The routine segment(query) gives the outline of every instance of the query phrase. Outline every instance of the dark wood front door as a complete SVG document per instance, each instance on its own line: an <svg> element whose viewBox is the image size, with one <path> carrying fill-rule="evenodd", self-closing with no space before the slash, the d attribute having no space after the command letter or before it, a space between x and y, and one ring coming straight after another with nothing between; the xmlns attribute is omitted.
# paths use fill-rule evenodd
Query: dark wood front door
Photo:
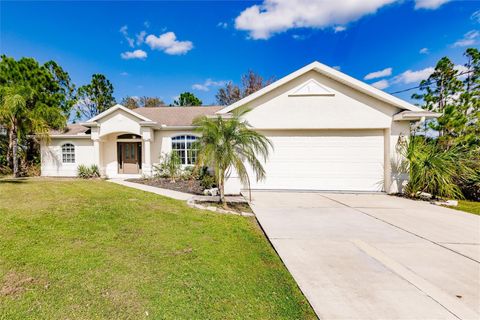
<svg viewBox="0 0 480 320"><path fill-rule="evenodd" d="M141 144L140 142L118 142L119 162L119 172L126 174L136 174L140 172Z"/></svg>

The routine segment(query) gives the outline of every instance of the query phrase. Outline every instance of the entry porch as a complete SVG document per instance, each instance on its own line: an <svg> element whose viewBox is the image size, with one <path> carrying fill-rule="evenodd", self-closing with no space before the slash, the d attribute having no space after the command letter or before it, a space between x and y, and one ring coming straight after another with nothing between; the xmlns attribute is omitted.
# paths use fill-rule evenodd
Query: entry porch
<svg viewBox="0 0 480 320"><path fill-rule="evenodd" d="M151 176L153 173L151 147L151 139L143 137L137 134L129 133L112 133L102 137L97 140L93 140L94 146L94 153L101 175L108 178L131 178L143 176Z"/></svg>

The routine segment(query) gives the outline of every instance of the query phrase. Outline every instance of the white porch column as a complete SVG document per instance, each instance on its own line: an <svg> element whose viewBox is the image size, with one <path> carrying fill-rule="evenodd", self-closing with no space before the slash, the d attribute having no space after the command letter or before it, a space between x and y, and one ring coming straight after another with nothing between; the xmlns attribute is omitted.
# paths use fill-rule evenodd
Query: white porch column
<svg viewBox="0 0 480 320"><path fill-rule="evenodd" d="M391 181L391 151L390 147L391 141L391 129L389 128L385 128L384 131L384 190L387 194L390 193Z"/></svg>
<svg viewBox="0 0 480 320"><path fill-rule="evenodd" d="M151 176L152 174L152 164L151 145L154 140L154 131L152 127L148 125L142 125L141 130L142 140L143 144L142 173L143 175L147 176Z"/></svg>
<svg viewBox="0 0 480 320"><path fill-rule="evenodd" d="M149 176L152 174L151 155L151 140L149 139L145 139L143 140L144 152L144 158L142 166L142 173L147 176Z"/></svg>
<svg viewBox="0 0 480 320"><path fill-rule="evenodd" d="M101 148L101 140L98 138L97 138L93 140L94 152L94 163L98 166L100 173L101 177L105 175L104 169L102 165Z"/></svg>

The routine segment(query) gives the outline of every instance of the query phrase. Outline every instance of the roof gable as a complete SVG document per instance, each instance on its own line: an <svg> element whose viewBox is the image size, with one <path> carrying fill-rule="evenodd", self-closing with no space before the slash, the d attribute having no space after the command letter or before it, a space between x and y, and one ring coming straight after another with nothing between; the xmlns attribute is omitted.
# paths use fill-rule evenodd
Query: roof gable
<svg viewBox="0 0 480 320"><path fill-rule="evenodd" d="M310 79L305 83L296 88L293 92L288 95L290 96L334 96L334 93L332 92L324 86L314 79Z"/></svg>
<svg viewBox="0 0 480 320"><path fill-rule="evenodd" d="M284 77L244 98L217 112L219 114L225 114L252 101L293 80L301 76L310 71L314 71L350 87L354 89L400 109L412 111L424 111L424 110L405 101L393 96L345 74L337 70L316 61ZM308 84L307 88L302 89L304 91L316 86L313 84ZM321 93L321 90L317 86L314 90Z"/></svg>
<svg viewBox="0 0 480 320"><path fill-rule="evenodd" d="M148 118L133 111L119 104L116 104L116 105L112 107L92 118L87 121L86 123L92 123L97 121L119 110L123 111L137 118L142 121L149 122L154 122Z"/></svg>
<svg viewBox="0 0 480 320"><path fill-rule="evenodd" d="M294 129L359 129L364 128L377 129L388 128L391 124L393 115L403 110L374 98L350 87L314 71L310 71L302 75L242 106L238 110L250 110L241 116L253 127L257 129L273 130ZM294 95L294 93L303 93L304 87L308 86L315 82L315 89L321 89L320 94L304 94ZM328 90L329 94L323 94L324 90Z"/></svg>

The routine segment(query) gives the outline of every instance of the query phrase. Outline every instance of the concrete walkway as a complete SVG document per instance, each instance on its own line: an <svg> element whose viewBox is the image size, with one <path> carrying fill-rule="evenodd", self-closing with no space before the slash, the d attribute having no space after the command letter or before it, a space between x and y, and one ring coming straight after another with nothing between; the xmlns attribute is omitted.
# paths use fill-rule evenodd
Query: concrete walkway
<svg viewBox="0 0 480 320"><path fill-rule="evenodd" d="M179 200L183 200L185 201L193 197L195 195L167 189L165 189L151 186L142 184L125 181L124 179L110 179L106 181L133 188L140 190L149 192Z"/></svg>
<svg viewBox="0 0 480 320"><path fill-rule="evenodd" d="M474 215L436 206L426 203L379 194L334 194L279 192L255 192L252 207L262 227L287 267L321 319L480 319L480 217Z"/></svg>

